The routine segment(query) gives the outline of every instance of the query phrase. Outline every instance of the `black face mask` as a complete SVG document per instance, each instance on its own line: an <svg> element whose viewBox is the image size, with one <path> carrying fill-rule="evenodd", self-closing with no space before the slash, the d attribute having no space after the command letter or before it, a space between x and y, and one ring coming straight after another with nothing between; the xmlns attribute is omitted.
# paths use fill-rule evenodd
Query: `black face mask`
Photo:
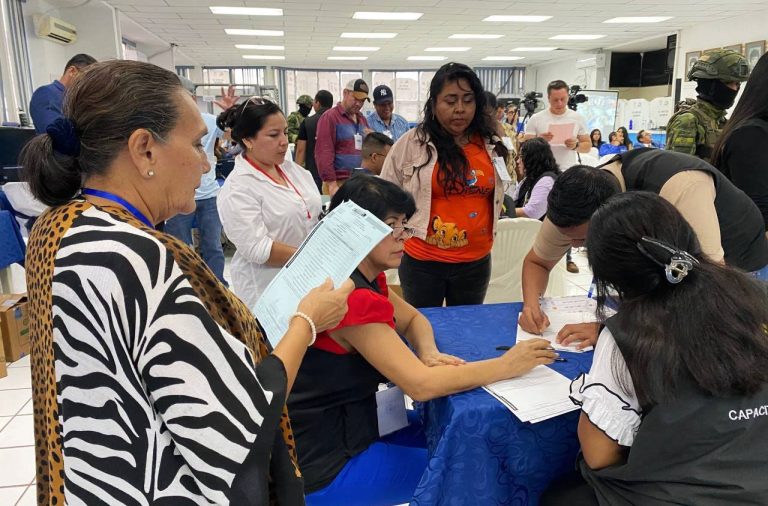
<svg viewBox="0 0 768 506"><path fill-rule="evenodd" d="M300 104L299 107L299 111L302 116L306 117L310 114L311 106Z"/></svg>
<svg viewBox="0 0 768 506"><path fill-rule="evenodd" d="M697 91L699 98L711 103L717 107L724 110L728 109L734 104L738 91L732 89L727 86L720 80L702 79L698 79Z"/></svg>

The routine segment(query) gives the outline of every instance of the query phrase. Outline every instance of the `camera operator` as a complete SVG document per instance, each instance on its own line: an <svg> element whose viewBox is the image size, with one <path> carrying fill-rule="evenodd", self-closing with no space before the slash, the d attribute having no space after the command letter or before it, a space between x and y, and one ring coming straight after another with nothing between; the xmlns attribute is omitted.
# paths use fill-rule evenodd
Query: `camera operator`
<svg viewBox="0 0 768 506"><path fill-rule="evenodd" d="M568 108L569 96L569 87L563 80L555 80L548 85L547 92L549 108L533 115L525 126L525 139L541 137L550 143L554 155L560 169L564 171L578 163L576 151L587 154L591 148L591 142L584 118L577 112ZM567 129L567 135L563 134Z"/></svg>

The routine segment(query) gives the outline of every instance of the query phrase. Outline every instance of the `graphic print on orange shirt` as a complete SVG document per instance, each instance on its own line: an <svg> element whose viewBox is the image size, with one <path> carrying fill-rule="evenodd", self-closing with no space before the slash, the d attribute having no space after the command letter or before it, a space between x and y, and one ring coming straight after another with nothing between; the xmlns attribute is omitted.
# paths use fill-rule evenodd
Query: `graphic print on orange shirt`
<svg viewBox="0 0 768 506"><path fill-rule="evenodd" d="M405 250L408 255L419 260L455 263L473 261L485 257L491 250L493 239L493 203L496 175L490 158L482 142L478 139L466 145L463 150L470 166L465 173L464 181L454 185L446 192L443 186L443 173L436 164L432 179L432 200L430 214L430 223L425 241L414 237L406 242Z"/></svg>

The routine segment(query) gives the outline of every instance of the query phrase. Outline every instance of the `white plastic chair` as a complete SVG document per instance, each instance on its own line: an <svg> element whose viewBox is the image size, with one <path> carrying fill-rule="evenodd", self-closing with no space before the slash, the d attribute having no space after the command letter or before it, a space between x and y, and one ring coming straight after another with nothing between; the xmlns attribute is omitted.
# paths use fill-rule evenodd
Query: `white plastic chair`
<svg viewBox="0 0 768 506"><path fill-rule="evenodd" d="M542 223L538 220L526 218L516 218L514 219L503 219L498 222L496 235L491 253L492 263L491 278L484 303L522 302L522 270L523 260L532 247ZM545 295L555 297L565 295L565 257L555 267L550 274L548 288Z"/></svg>

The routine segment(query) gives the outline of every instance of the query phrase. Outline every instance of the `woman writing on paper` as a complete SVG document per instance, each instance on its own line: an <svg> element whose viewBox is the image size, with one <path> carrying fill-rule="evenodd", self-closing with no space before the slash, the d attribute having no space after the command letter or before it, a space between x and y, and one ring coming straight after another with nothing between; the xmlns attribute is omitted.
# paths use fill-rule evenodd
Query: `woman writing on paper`
<svg viewBox="0 0 768 506"><path fill-rule="evenodd" d="M440 353L436 346L432 329L427 319L395 293L388 291L384 271L400 265L405 242L414 234L407 221L416 210L412 196L392 183L368 175L357 175L340 188L331 201L332 210L348 199L370 212L392 228L392 233L383 239L360 264L351 277L356 286L348 301L349 310L338 327L320 334L304 360L288 403L309 505L381 506L409 502L427 463L424 435L419 424L414 421L410 426L383 438L378 434L376 393L379 383L393 382L413 399L423 401L470 389L496 381L520 375L538 365L551 363L557 356L548 348L549 342L542 339L521 342L499 358L465 364L461 359ZM403 335L413 351L402 340Z"/></svg>
<svg viewBox="0 0 768 506"><path fill-rule="evenodd" d="M653 193L631 192L614 196L592 216L586 245L589 262L597 281L598 314L602 314L609 292L618 294L618 313L605 321L590 373L575 380L571 388L573 401L583 406L578 431L582 452L578 465L587 484L574 479L553 489L541 505L580 504L620 505L641 504L768 504L768 439L768 340L765 324L768 320L768 299L763 288L743 273L706 259L691 226L671 204Z"/></svg>

